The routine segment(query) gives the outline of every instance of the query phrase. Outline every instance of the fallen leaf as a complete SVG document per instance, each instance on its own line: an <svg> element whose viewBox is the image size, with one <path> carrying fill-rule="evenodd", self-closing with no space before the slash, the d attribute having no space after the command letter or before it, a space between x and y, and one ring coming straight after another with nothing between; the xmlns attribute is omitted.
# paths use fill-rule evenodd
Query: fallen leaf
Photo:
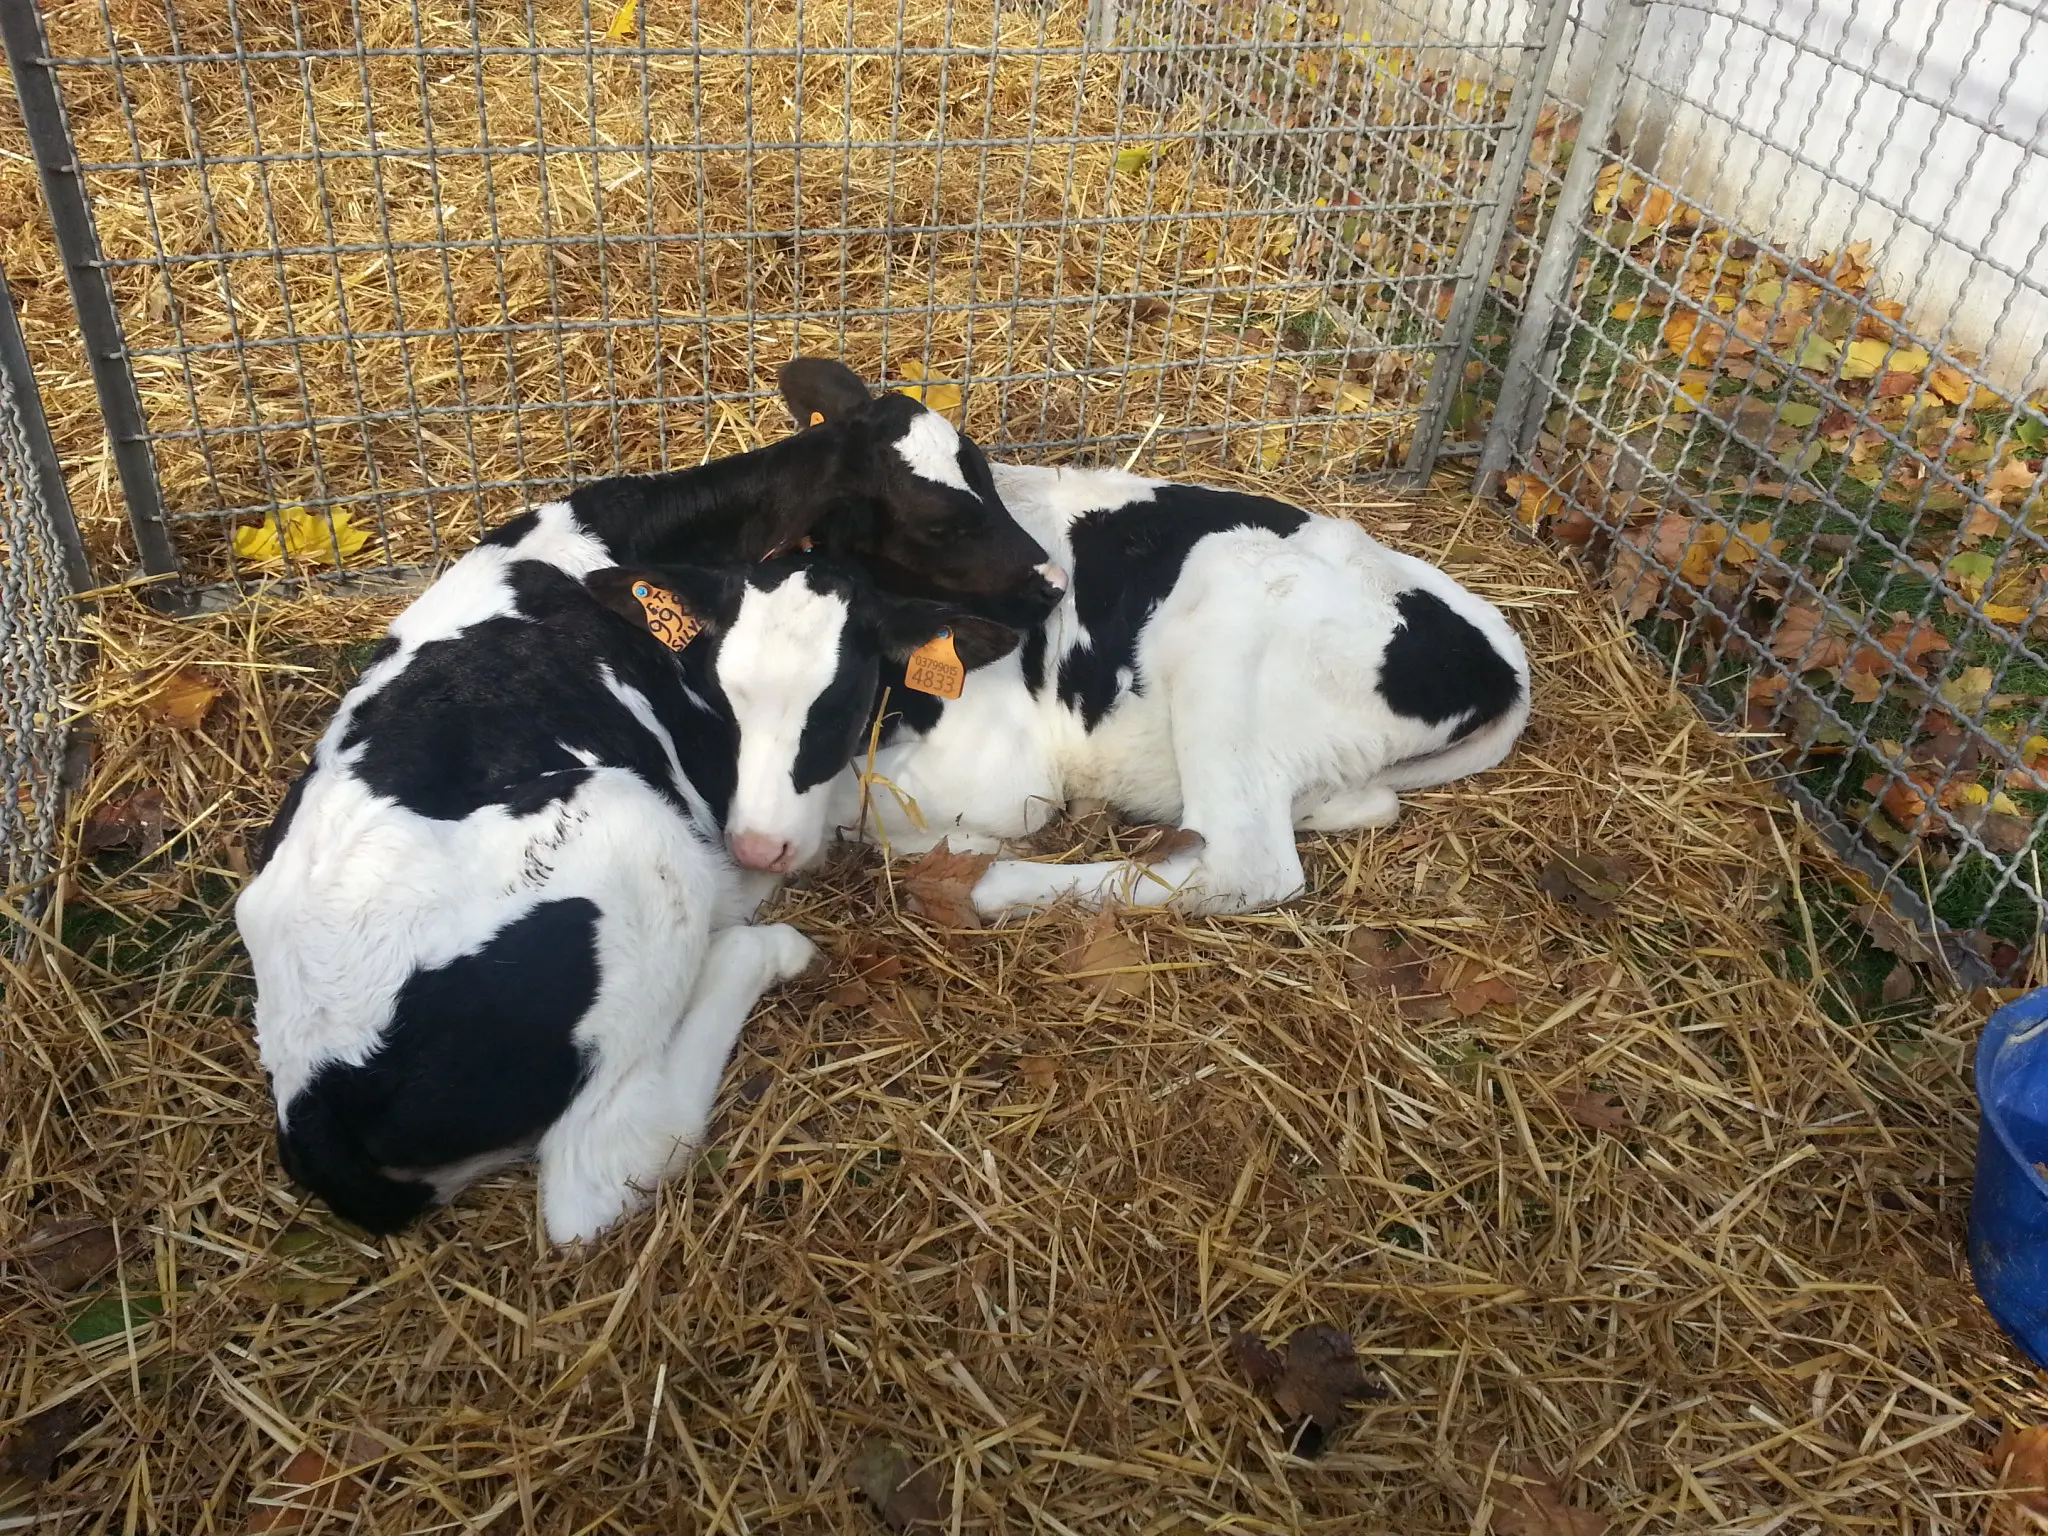
<svg viewBox="0 0 2048 1536"><path fill-rule="evenodd" d="M27 1418L10 1436L0 1442L0 1485L10 1478L46 1483L53 1475L57 1459L96 1417L93 1409L80 1399L73 1399Z"/></svg>
<svg viewBox="0 0 2048 1536"><path fill-rule="evenodd" d="M856 944L847 957L847 967L859 981L871 984L879 984L899 979L907 964L902 955L885 949L870 940Z"/></svg>
<svg viewBox="0 0 2048 1536"><path fill-rule="evenodd" d="M1899 961L1886 976L1880 988L1880 1001L1887 1005L1896 1005L1910 999L1918 989L1917 976L1912 966L1904 961Z"/></svg>
<svg viewBox="0 0 2048 1536"><path fill-rule="evenodd" d="M1881 773L1872 775L1863 782L1863 789L1874 796L1886 814L1903 829L1912 830L1919 824L1927 809L1926 786L1917 780L1889 776Z"/></svg>
<svg viewBox="0 0 2048 1536"><path fill-rule="evenodd" d="M1967 718L1974 717L1982 711L1991 693L1994 681L1993 669L1979 666L1964 668L1938 690L1940 698L1956 715Z"/></svg>
<svg viewBox="0 0 2048 1536"><path fill-rule="evenodd" d="M1099 996L1144 996L1148 989L1146 974L1136 968L1146 964L1142 950L1120 927L1113 909L1096 912L1074 935L1060 958L1060 969L1071 977L1093 983Z"/></svg>
<svg viewBox="0 0 2048 1536"><path fill-rule="evenodd" d="M147 1292L107 1292L91 1298L73 1315L66 1329L66 1335L72 1342L83 1345L118 1336L136 1333L144 1329L164 1312L164 1302L160 1296Z"/></svg>
<svg viewBox="0 0 2048 1536"><path fill-rule="evenodd" d="M1634 1128L1619 1095L1611 1091L1571 1090L1557 1094L1558 1105L1574 1122L1590 1130L1620 1136Z"/></svg>
<svg viewBox="0 0 2048 1536"><path fill-rule="evenodd" d="M2013 1510L2027 1515L2048 1516L2048 1428L2036 1426L2020 1429L2006 1427L1985 1458L1986 1467L1997 1476L1999 1487ZM2026 1528L2018 1521L2007 1520L2008 1528Z"/></svg>
<svg viewBox="0 0 2048 1536"><path fill-rule="evenodd" d="M943 1483L936 1465L918 1466L901 1448L878 1436L864 1440L848 1467L853 1479L888 1529L899 1532L941 1523L946 1518L942 1503Z"/></svg>
<svg viewBox="0 0 2048 1536"><path fill-rule="evenodd" d="M1984 480L1983 491L1986 499L2001 507L2025 501L2035 485L2037 473L2025 459L2011 458L1998 465Z"/></svg>
<svg viewBox="0 0 2048 1536"><path fill-rule="evenodd" d="M919 400L929 408L942 414L956 412L962 401L962 391L958 385L945 382L913 379L898 386L897 392Z"/></svg>
<svg viewBox="0 0 2048 1536"><path fill-rule="evenodd" d="M1341 1421L1344 1404L1386 1397L1385 1384L1363 1372L1349 1334L1329 1324L1311 1324L1296 1330L1288 1340L1283 1357L1256 1335L1245 1333L1233 1335L1231 1351L1255 1389L1267 1393L1294 1428L1293 1447L1297 1454L1313 1457Z"/></svg>
<svg viewBox="0 0 2048 1536"><path fill-rule="evenodd" d="M369 1487L360 1470L385 1456L385 1447L374 1437L359 1431L348 1436L337 1463L312 1446L305 1447L288 1460L277 1476L251 1497L252 1512L244 1530L254 1536L258 1533L296 1531L311 1523L325 1528L339 1523L331 1518L354 1511Z"/></svg>
<svg viewBox="0 0 2048 1536"><path fill-rule="evenodd" d="M2031 843L2034 830L2032 821L2024 817L1993 810L1977 826L1977 834L1987 850L1996 854L2011 855L2025 851Z"/></svg>
<svg viewBox="0 0 2048 1536"><path fill-rule="evenodd" d="M1986 585L1992 578L1997 567L1996 557L1988 553L1973 552L1958 554L1948 559L1943 571L1956 588L1968 601L1975 602L1982 596Z"/></svg>
<svg viewBox="0 0 2048 1536"><path fill-rule="evenodd" d="M1884 690L1883 682L1874 674L1858 669L1850 669L1842 671L1841 680L1856 703L1863 705L1872 705L1878 702Z"/></svg>
<svg viewBox="0 0 2048 1536"><path fill-rule="evenodd" d="M608 27L605 34L607 41L618 42L629 38L635 33L639 0L626 0Z"/></svg>
<svg viewBox="0 0 2048 1536"><path fill-rule="evenodd" d="M1902 960L1914 963L1925 963L1933 959L1933 950L1917 929L1888 908L1873 902L1865 902L1852 909L1852 917L1864 930L1874 944Z"/></svg>
<svg viewBox="0 0 2048 1536"><path fill-rule="evenodd" d="M1148 867L1181 854L1201 850L1206 844L1202 835L1192 830L1175 826L1150 826L1152 827L1131 829L1142 834L1138 843L1125 857L1131 862Z"/></svg>
<svg viewBox="0 0 2048 1536"><path fill-rule="evenodd" d="M146 713L181 730L196 731L201 727L206 716L223 691L198 666L181 666L166 677L158 689L142 706Z"/></svg>
<svg viewBox="0 0 2048 1536"><path fill-rule="evenodd" d="M1960 370L1944 365L1933 367L1928 376L1928 387L1944 401L1953 405L1963 405L1970 397L1973 388L1970 381Z"/></svg>
<svg viewBox="0 0 2048 1536"><path fill-rule="evenodd" d="M285 1229L271 1245L274 1253L287 1262L257 1284L258 1293L268 1301L311 1308L329 1305L354 1291L360 1277L352 1271L354 1254L338 1246L331 1234L311 1224L297 1223Z"/></svg>
<svg viewBox="0 0 2048 1536"><path fill-rule="evenodd" d="M1170 304L1158 297L1146 296L1133 300L1130 306L1132 318L1139 323L1156 323L1165 321L1172 313Z"/></svg>
<svg viewBox="0 0 2048 1536"><path fill-rule="evenodd" d="M2002 535L2008 529L2008 523L1998 512L1987 506L1973 506L1960 531L1960 537L1966 546L1972 546L1984 538Z"/></svg>
<svg viewBox="0 0 2048 1536"><path fill-rule="evenodd" d="M985 854L953 854L943 838L940 844L905 869L903 879L911 910L946 928L979 929L983 922L971 899L972 890L994 858Z"/></svg>
<svg viewBox="0 0 2048 1536"><path fill-rule="evenodd" d="M73 1292L111 1267L120 1256L114 1229L98 1217L85 1216L48 1223L33 1230L26 1243L1 1257L26 1268L54 1290Z"/></svg>
<svg viewBox="0 0 2048 1536"><path fill-rule="evenodd" d="M1840 665L1849 655L1848 640L1828 627L1826 614L1817 606L1795 603L1781 609L1772 638L1771 653L1802 671L1826 670Z"/></svg>
<svg viewBox="0 0 2048 1536"><path fill-rule="evenodd" d="M1344 940L1346 971L1355 982L1370 990L1392 993L1397 1000L1397 1012L1409 1018L1428 1017L1440 1011L1428 977L1429 959L1412 942L1392 932L1373 928L1355 928Z"/></svg>
<svg viewBox="0 0 2048 1536"><path fill-rule="evenodd" d="M281 563L287 555L298 564L334 563L337 554L344 564L372 541L370 532L356 527L346 510L315 515L299 505L287 505L266 516L260 524L237 527L231 540L235 556L255 564Z"/></svg>
<svg viewBox="0 0 2048 1536"><path fill-rule="evenodd" d="M1056 1084L1058 1072L1057 1063L1051 1058L1038 1055L1023 1055L1016 1058L1015 1069L1030 1087L1040 1091L1050 1091Z"/></svg>
<svg viewBox="0 0 2048 1536"><path fill-rule="evenodd" d="M1141 144L1119 150L1114 157L1115 169L1119 172L1132 172L1144 169L1152 160L1155 146L1148 144Z"/></svg>
<svg viewBox="0 0 2048 1536"><path fill-rule="evenodd" d="M164 844L168 813L162 793L154 788L143 788L119 799L103 801L88 814L80 833L81 852L88 856L107 850L129 849L144 857L155 852Z"/></svg>
<svg viewBox="0 0 2048 1536"><path fill-rule="evenodd" d="M1519 1480L1503 1488L1495 1505L1492 1522L1493 1536L1604 1536L1610 1523L1606 1517L1591 1509L1568 1504L1560 1484L1534 1467L1524 1469Z"/></svg>
<svg viewBox="0 0 2048 1536"><path fill-rule="evenodd" d="M1511 983L1498 976L1490 976L1447 992L1453 1010L1461 1017L1471 1017L1493 1008L1508 1008L1519 1002L1519 994Z"/></svg>
<svg viewBox="0 0 2048 1536"><path fill-rule="evenodd" d="M1584 851L1556 855L1546 862L1537 878L1537 888L1572 910L1598 921L1616 915L1616 903L1624 896L1635 875L1632 865L1624 858Z"/></svg>

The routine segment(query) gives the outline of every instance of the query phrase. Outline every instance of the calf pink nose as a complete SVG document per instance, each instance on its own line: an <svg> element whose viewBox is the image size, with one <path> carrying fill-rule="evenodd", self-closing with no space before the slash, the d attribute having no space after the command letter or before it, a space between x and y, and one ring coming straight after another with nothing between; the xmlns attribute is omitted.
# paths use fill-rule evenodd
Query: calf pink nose
<svg viewBox="0 0 2048 1536"><path fill-rule="evenodd" d="M1065 570L1055 563L1048 562L1035 568L1037 573L1054 591L1063 592L1067 589L1069 579Z"/></svg>
<svg viewBox="0 0 2048 1536"><path fill-rule="evenodd" d="M737 832L729 835L729 845L735 861L744 868L765 872L785 872L794 849L789 842L774 836L750 832Z"/></svg>

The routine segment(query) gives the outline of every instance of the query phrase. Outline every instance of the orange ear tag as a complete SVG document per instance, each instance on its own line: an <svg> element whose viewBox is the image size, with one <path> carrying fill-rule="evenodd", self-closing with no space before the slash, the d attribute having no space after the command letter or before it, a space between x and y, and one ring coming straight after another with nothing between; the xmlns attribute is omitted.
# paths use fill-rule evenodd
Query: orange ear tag
<svg viewBox="0 0 2048 1536"><path fill-rule="evenodd" d="M641 606L649 632L674 652L682 652L701 631L702 624L687 611L673 593L645 581L635 581L631 591Z"/></svg>
<svg viewBox="0 0 2048 1536"><path fill-rule="evenodd" d="M823 413L814 411L810 415L808 426L815 426L823 423L825 418Z"/></svg>
<svg viewBox="0 0 2048 1536"><path fill-rule="evenodd" d="M906 663L906 685L913 690L951 700L961 698L966 671L958 658L951 632L948 628L913 652Z"/></svg>

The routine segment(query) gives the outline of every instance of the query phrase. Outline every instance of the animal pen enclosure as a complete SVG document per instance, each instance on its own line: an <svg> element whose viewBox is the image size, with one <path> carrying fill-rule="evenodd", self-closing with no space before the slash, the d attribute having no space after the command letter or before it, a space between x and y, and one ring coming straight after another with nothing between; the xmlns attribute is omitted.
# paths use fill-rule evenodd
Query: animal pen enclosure
<svg viewBox="0 0 2048 1536"><path fill-rule="evenodd" d="M2039 924L2043 661L2037 360L2004 332L2039 324L2040 252L2020 241L2041 152L2019 61L2042 54L2032 13L1991 1L1888 22L1874 53L1825 7L1524 5L945 4L362 6L341 0L0 0L26 135L0 170L0 248L98 579L146 578L82 621L100 662L69 694L98 737L55 880L10 871L71 947L9 970L7 1242L76 1216L104 1262L13 1266L0 1410L65 1426L73 1451L31 1510L79 1529L243 1529L307 1448L375 1469L359 1517L376 1529L857 1529L848 1470L876 1436L933 1465L941 1518L972 1529L1940 1530L1980 1518L1987 1427L2043 1411L1960 1278L1972 1009L1928 990L1952 966L2024 967ZM752 1025L699 1178L586 1256L537 1252L527 1184L502 1178L417 1235L373 1246L301 1208L274 1168L227 902L285 782L402 595L485 527L579 478L692 463L784 430L765 381L799 349L922 393L1000 455L1121 462L1260 489L1361 519L1509 608L1538 668L1538 723L1496 775L1418 798L1399 830L1312 848L1308 896L1266 917L952 933L897 910L886 872L847 862L785 899L840 967ZM1232 1364L1228 1333L1321 1321L1346 1328L1392 1392L1305 1462ZM1834 871L1745 761L1762 750L1866 871ZM1515 519L1417 482L1441 464L1502 481ZM1865 989L1835 958L1866 925L1903 957ZM1845 80L1863 134L1853 155L1816 132ZM1647 639L1694 701L1747 740L1717 739L1638 655ZM1630 871L1605 894L1557 870L1591 849ZM1885 899L1951 930L1939 953L1885 914ZM1953 123L1988 147L1955 172Z"/></svg>

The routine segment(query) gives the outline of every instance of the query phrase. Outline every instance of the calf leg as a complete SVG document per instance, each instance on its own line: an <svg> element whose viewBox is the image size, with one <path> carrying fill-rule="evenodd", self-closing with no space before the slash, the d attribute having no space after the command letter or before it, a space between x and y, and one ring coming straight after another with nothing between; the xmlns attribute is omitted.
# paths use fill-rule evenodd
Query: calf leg
<svg viewBox="0 0 2048 1536"><path fill-rule="evenodd" d="M1313 801L1295 814L1294 825L1299 831L1338 832L1391 826L1400 818L1399 796L1391 789L1377 784L1360 789L1340 792Z"/></svg>
<svg viewBox="0 0 2048 1536"><path fill-rule="evenodd" d="M604 1065L542 1140L539 1152L542 1209L550 1241L562 1243L590 1239L645 1201L657 1183L677 1172L700 1144L718 1086L736 1037L764 990L801 974L815 960L816 948L791 926L776 925L728 927L713 934L685 1011L664 1055L606 1076Z"/></svg>

